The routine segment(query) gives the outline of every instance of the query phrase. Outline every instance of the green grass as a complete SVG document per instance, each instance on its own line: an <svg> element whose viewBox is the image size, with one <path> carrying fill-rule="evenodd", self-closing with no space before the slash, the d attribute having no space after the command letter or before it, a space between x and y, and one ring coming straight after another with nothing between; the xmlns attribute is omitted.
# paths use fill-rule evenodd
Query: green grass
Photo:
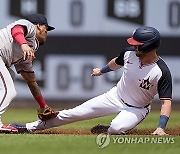
<svg viewBox="0 0 180 154"><path fill-rule="evenodd" d="M97 136L80 135L82 136L72 135L35 135L29 134L11 135L13 134L5 135L1 134L0 137L0 142L1 153L6 154L20 154L18 153L27 154L58 154L56 153L65 154L79 154L83 153L90 154L102 153L106 154L111 153L115 154L118 153L128 154L132 152L133 153L137 154L145 152L147 154L151 154L154 152L158 151L158 154L174 153L178 153L179 149L180 139L179 137L175 137L175 143L171 144L171 143L167 144L159 143L134 143L130 144L126 143L120 144L122 143L114 143L111 139L111 143L106 147L102 149L97 146L95 141L96 137Z"/></svg>
<svg viewBox="0 0 180 154"><path fill-rule="evenodd" d="M114 136L110 136L111 140L110 145L102 149L97 146L96 141L96 135L60 135L28 134L0 134L0 153L5 154L20 154L18 153L27 154L69 154L67 153L75 154L79 154L84 153L89 154L91 153L96 154L105 153L103 154L112 153L114 154L119 153L127 154L131 153L136 154L142 153L151 154L155 152L160 154L173 153L178 153L180 149L179 147L180 143L180 137L175 137L169 136L174 139L174 143L149 143L151 142L143 143L113 143L113 138L118 137L122 140L121 141L127 137L142 139L147 138L147 136ZM36 109L8 109L4 115L2 119L4 123L19 122L24 123L36 120L37 119L36 114ZM89 129L93 126L99 123L104 124L109 124L114 115L106 117L83 121L74 123L61 127L61 129ZM155 129L157 125L159 118L159 112L155 111L150 113L148 117L140 124L137 127L137 129ZM168 124L168 128L173 128L179 126L180 122L179 123L180 112L177 111L172 113L171 117ZM149 139L153 138L153 136L148 136ZM160 137L154 136L162 141Z"/></svg>

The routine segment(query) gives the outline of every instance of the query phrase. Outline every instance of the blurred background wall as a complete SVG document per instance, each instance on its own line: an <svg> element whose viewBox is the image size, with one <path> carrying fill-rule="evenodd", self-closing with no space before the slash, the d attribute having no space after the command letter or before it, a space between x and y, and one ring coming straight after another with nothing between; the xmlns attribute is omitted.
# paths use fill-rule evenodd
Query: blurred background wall
<svg viewBox="0 0 180 154"><path fill-rule="evenodd" d="M104 92L114 86L121 76L122 71L111 72L106 74L101 77L94 78L90 76L91 72L94 67L101 67L107 63L112 58L118 55L125 46L127 46L126 39L131 36L132 32L139 26L152 26L158 29L162 36L162 43L161 47L158 51L160 56L162 56L169 66L172 73L173 81L173 99L176 101L180 100L180 46L180 0L0 0L0 28L2 28L18 19L23 18L32 13L42 13L48 18L49 24L54 26L57 28L52 32L48 33L48 38L46 43L36 54L36 59L33 64L36 75L44 96L47 100L72 101L82 101L88 99ZM18 94L15 100L33 100L30 92L21 77L18 74L15 83Z"/></svg>

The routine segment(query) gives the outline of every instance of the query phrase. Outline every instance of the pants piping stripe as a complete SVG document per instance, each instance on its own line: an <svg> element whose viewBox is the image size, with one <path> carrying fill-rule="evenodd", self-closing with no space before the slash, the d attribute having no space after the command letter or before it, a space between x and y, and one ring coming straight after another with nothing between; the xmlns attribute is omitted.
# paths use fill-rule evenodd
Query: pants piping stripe
<svg viewBox="0 0 180 154"><path fill-rule="evenodd" d="M0 103L0 108L3 103L7 95L7 88L4 77L3 76L1 72L0 73L0 78L1 78L5 89L5 93L3 97L3 98Z"/></svg>

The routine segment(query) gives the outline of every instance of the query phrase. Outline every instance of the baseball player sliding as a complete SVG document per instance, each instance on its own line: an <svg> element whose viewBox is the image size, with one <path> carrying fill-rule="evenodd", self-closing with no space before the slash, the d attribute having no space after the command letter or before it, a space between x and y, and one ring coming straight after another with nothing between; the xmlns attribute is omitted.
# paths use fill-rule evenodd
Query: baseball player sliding
<svg viewBox="0 0 180 154"><path fill-rule="evenodd" d="M38 50L39 46L43 45L46 40L47 35L47 31L50 31L54 29L54 27L49 26L47 20L45 16L41 14L33 14L28 16L26 20L25 19L21 19L15 22L0 30L0 133L7 132L17 132L17 129L11 126L3 124L1 121L1 117L12 100L16 96L16 92L13 81L14 72L10 68L13 64L17 72L20 73L25 80L32 94L38 103L40 107L38 110L38 116L43 120L50 117L56 116L58 112L55 111L46 105L46 103L42 95L38 85L36 81L35 74L32 67L32 62L35 57L34 53ZM46 116L43 115L46 111Z"/></svg>
<svg viewBox="0 0 180 154"><path fill-rule="evenodd" d="M31 132L37 130L41 130L63 125L82 120L85 120L108 115L113 114L117 115L111 122L109 126L97 125L91 129L92 133L97 133L106 132L110 134L123 134L137 126L147 116L150 111L151 107L151 103L155 95L158 94L162 104L160 115L159 123L157 129L152 133L159 135L166 135L165 130L166 125L170 116L171 110L172 83L171 74L166 64L161 57L157 55L157 49L160 45L160 34L155 28L151 27L140 27L135 30L131 38L127 39L127 42L132 46L126 48L120 53L118 57L113 58L108 64L101 69L97 68L93 69L92 76L100 76L108 72L117 70L124 67L124 71L122 76L119 82L111 89L105 93L96 97L95 97L76 107L71 109L59 111L59 114L54 118L44 121L40 120L33 122L25 124L12 123L11 126L17 128L19 133L27 132Z"/></svg>

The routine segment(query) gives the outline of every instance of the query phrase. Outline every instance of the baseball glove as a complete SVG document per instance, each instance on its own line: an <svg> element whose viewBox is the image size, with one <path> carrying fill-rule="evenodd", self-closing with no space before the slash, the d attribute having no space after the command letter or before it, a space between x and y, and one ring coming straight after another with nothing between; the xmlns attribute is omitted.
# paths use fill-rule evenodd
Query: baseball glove
<svg viewBox="0 0 180 154"><path fill-rule="evenodd" d="M52 118L57 116L59 112L57 111L56 111L50 107L46 105L45 108L38 108L37 112L38 118L42 120L43 121L45 121Z"/></svg>
<svg viewBox="0 0 180 154"><path fill-rule="evenodd" d="M96 134L107 133L108 129L110 126L107 126L99 124L91 128L91 132L92 134Z"/></svg>

